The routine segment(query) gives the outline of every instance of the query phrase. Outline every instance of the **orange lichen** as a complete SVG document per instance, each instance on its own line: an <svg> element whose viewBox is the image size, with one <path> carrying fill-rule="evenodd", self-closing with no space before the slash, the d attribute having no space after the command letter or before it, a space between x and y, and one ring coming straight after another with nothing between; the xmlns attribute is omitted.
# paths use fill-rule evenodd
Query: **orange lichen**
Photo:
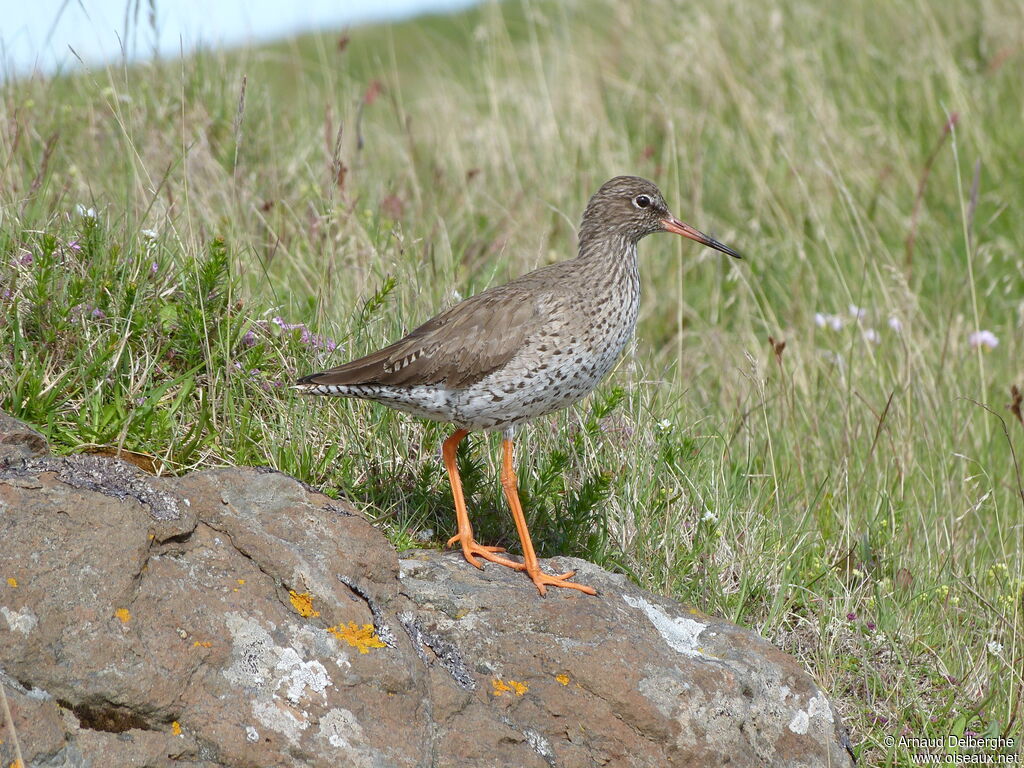
<svg viewBox="0 0 1024 768"><path fill-rule="evenodd" d="M171 728L173 735L178 736L182 735L182 729L178 721L172 721Z"/></svg>
<svg viewBox="0 0 1024 768"><path fill-rule="evenodd" d="M123 623L127 623L131 620L131 615L128 609L124 608L120 608L115 611L115 616Z"/></svg>
<svg viewBox="0 0 1024 768"><path fill-rule="evenodd" d="M298 613L305 618L320 616L320 613L313 608L313 601L310 593L298 593L293 590L289 591L290 600L293 606Z"/></svg>
<svg viewBox="0 0 1024 768"><path fill-rule="evenodd" d="M357 648L361 654L369 653L369 648L383 648L387 645L376 635L373 624L365 624L360 628L354 621L350 621L347 626L342 625L326 628L329 632L339 639L345 640L349 645Z"/></svg>
<svg viewBox="0 0 1024 768"><path fill-rule="evenodd" d="M7 579L7 583L10 587L14 588L18 588L18 584L17 580L13 577L8 577Z"/></svg>
<svg viewBox="0 0 1024 768"><path fill-rule="evenodd" d="M555 676L555 680L564 686L567 686L570 681L570 677L566 674L560 674Z"/></svg>
<svg viewBox="0 0 1024 768"><path fill-rule="evenodd" d="M496 678L492 680L493 696L500 696L504 693L509 692L514 692L517 696L521 696L528 691L528 686L520 682L511 679L506 681Z"/></svg>

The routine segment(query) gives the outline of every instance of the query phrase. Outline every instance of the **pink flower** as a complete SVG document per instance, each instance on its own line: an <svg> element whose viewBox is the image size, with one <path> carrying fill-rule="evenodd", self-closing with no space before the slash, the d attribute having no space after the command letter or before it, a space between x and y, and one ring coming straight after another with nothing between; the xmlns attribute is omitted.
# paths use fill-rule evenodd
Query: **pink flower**
<svg viewBox="0 0 1024 768"><path fill-rule="evenodd" d="M981 330L973 332L969 336L969 342L972 349L976 349L980 347L984 347L988 349L993 349L998 346L999 342L998 338L990 330Z"/></svg>

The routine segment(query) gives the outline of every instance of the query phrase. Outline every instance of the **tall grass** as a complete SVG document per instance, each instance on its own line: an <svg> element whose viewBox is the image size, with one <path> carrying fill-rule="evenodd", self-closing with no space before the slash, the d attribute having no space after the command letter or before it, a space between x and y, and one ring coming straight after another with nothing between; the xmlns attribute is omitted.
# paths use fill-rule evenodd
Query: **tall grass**
<svg viewBox="0 0 1024 768"><path fill-rule="evenodd" d="M628 573L636 582L755 628L798 656L841 706L866 765L903 765L910 754L886 735L1021 734L1024 651L1024 496L1020 478L1024 425L1006 406L1021 377L1024 228L1020 227L1024 11L1014 0L944 3L713 3L510 3L454 16L310 37L278 45L4 83L0 100L0 339L4 409L42 428L60 452L119 449L161 473L226 464L270 464L356 502L401 546L443 541L455 527L438 449L446 431L365 403L302 399L284 387L295 377L374 349L457 299L574 252L574 229L587 197L610 175L633 172L656 180L678 216L748 254L741 264L677 239L651 238L641 245L644 300L636 345L590 401L537 423L520 441L522 490L542 554L579 554ZM476 528L489 542L516 542L498 485L494 441L477 437L460 456ZM970 333L990 330L999 346L972 345Z"/></svg>

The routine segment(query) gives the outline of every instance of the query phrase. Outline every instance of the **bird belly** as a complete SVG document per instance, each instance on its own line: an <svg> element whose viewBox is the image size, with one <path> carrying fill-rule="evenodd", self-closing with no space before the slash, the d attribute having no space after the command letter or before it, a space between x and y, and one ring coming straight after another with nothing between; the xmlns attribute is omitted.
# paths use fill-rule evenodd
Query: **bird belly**
<svg viewBox="0 0 1024 768"><path fill-rule="evenodd" d="M501 369L492 373L470 388L452 393L451 402L456 412L455 422L468 429L502 430L562 409L587 396L613 368L635 327L635 314L617 326L602 329L610 332L599 337L582 339L554 350L541 348L542 344L531 345Z"/></svg>

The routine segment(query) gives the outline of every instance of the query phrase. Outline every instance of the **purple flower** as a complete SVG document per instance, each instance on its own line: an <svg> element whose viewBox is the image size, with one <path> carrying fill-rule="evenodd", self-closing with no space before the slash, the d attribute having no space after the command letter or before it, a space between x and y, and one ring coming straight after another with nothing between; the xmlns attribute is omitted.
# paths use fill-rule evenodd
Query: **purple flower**
<svg viewBox="0 0 1024 768"><path fill-rule="evenodd" d="M856 618L856 614L851 612L846 615L847 620L850 621L854 621Z"/></svg>
<svg viewBox="0 0 1024 768"><path fill-rule="evenodd" d="M248 330L244 335L242 339L242 344L246 347L252 347L257 343L257 339L256 335L253 330Z"/></svg>
<svg viewBox="0 0 1024 768"><path fill-rule="evenodd" d="M67 245L68 249L76 253L81 252L81 245L77 239L70 241Z"/></svg>
<svg viewBox="0 0 1024 768"><path fill-rule="evenodd" d="M33 263L34 259L31 253L27 252L20 258L19 263L23 266L29 266Z"/></svg>
<svg viewBox="0 0 1024 768"><path fill-rule="evenodd" d="M875 623L872 621L868 621L867 623L866 621L866 626L869 631L873 631L877 628L876 627Z"/></svg>
<svg viewBox="0 0 1024 768"><path fill-rule="evenodd" d="M993 349L998 346L999 342L998 338L990 330L981 330L973 332L969 336L969 340L970 346L974 349L981 347L989 349Z"/></svg>
<svg viewBox="0 0 1024 768"><path fill-rule="evenodd" d="M152 275L156 275L159 269L159 265L155 260L151 265L150 270L150 274Z"/></svg>
<svg viewBox="0 0 1024 768"><path fill-rule="evenodd" d="M93 308L91 312L92 317L96 319L105 319L106 317L104 311L98 308Z"/></svg>
<svg viewBox="0 0 1024 768"><path fill-rule="evenodd" d="M288 331L298 329L305 329L305 325L302 323L286 323L280 316L276 316L270 321L278 326L283 330Z"/></svg>

